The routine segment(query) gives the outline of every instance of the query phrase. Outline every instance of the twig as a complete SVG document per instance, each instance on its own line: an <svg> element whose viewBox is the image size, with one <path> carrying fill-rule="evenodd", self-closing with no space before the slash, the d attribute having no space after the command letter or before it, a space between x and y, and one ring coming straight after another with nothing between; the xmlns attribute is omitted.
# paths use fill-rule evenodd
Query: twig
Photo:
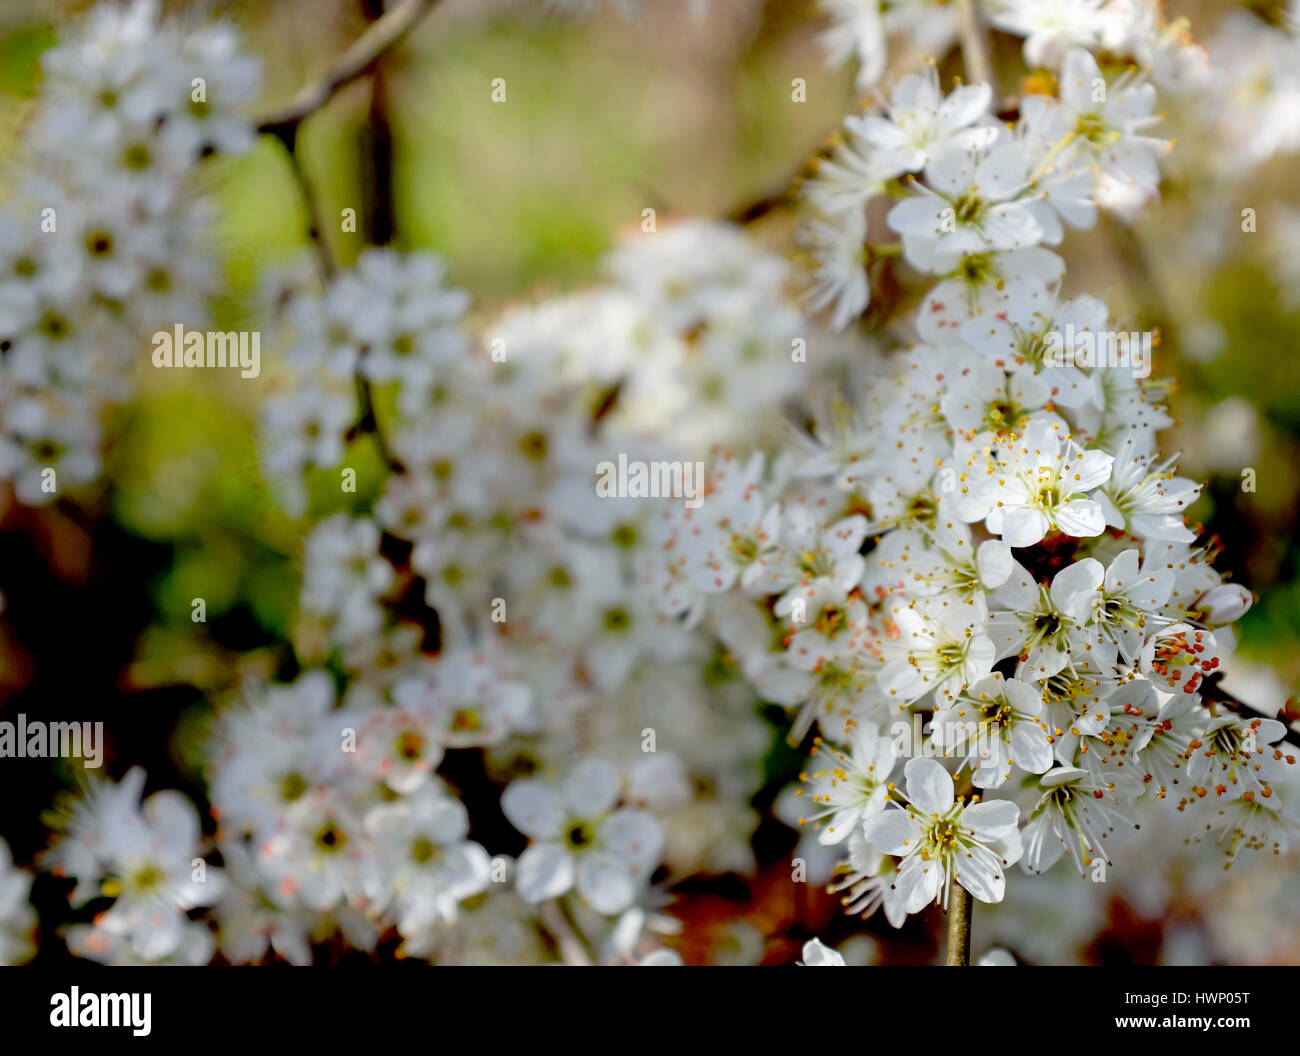
<svg viewBox="0 0 1300 1056"><path fill-rule="evenodd" d="M832 158L843 137L842 126L837 124L820 141L817 147L802 159L797 167L780 187L773 188L757 199L752 199L733 208L725 216L732 223L744 226L756 221L781 208L796 203L802 183L814 173L822 162Z"/></svg>
<svg viewBox="0 0 1300 1056"><path fill-rule="evenodd" d="M332 253L325 239L318 199L304 168L297 146L296 126L290 142L286 142L287 155L293 176L298 186L307 214L309 240L318 264L323 282L327 285L336 273L336 267Z"/></svg>
<svg viewBox="0 0 1300 1056"><path fill-rule="evenodd" d="M987 32L977 6L979 0L957 0L962 56L969 82L988 84L993 91L994 98L998 98L998 90L989 56L989 44Z"/></svg>
<svg viewBox="0 0 1300 1056"><path fill-rule="evenodd" d="M947 912L947 947L946 966L969 966L971 946L971 897L967 890L958 883L952 880L949 896L949 904Z"/></svg>
<svg viewBox="0 0 1300 1056"><path fill-rule="evenodd" d="M968 966L970 962L972 903L970 893L950 875L947 910L947 941L946 966ZM971 772L961 772L955 782L954 793L960 800L969 797L974 790Z"/></svg>
<svg viewBox="0 0 1300 1056"><path fill-rule="evenodd" d="M357 394L359 411L357 420L347 431L345 439L350 441L363 434L368 434L373 437L379 454L388 469L392 472L400 474L406 472L405 465L392 454L387 442L386 437L376 414L373 399L373 391L368 378L358 369L354 374L354 381Z"/></svg>
<svg viewBox="0 0 1300 1056"><path fill-rule="evenodd" d="M1202 681L1200 689L1203 702L1207 704L1220 704L1245 717L1262 718L1275 718L1282 723L1286 731L1281 740L1300 748L1300 732L1293 727L1284 714L1269 716L1222 689L1220 683L1222 675L1217 673L1206 678Z"/></svg>
<svg viewBox="0 0 1300 1056"><path fill-rule="evenodd" d="M758 220L791 202L794 196L788 185L786 189L770 193L760 198L746 202L730 211L725 219L742 227Z"/></svg>
<svg viewBox="0 0 1300 1056"><path fill-rule="evenodd" d="M566 965L575 966L591 966L591 959L584 944L578 936L558 901L553 899L542 904L538 914L540 921L555 945Z"/></svg>
<svg viewBox="0 0 1300 1056"><path fill-rule="evenodd" d="M406 0L379 18L339 57L322 78L304 86L285 108L260 120L257 125L258 132L276 136L284 146L308 216L308 234L324 281L327 285L337 271L332 252L325 238L318 198L303 165L299 149L299 134L302 122L322 107L342 88L375 68L380 59L406 36L440 0ZM369 380L359 371L354 375L359 407L358 419L345 435L349 441L365 432L372 435L384 464L393 472L404 473L406 468L392 454L375 411L373 394ZM372 110L385 105L382 84L377 81L375 91L379 98L372 97ZM382 239L388 242L392 230Z"/></svg>
<svg viewBox="0 0 1300 1056"><path fill-rule="evenodd" d="M318 110L342 88L368 72L384 53L400 42L440 0L406 0L375 21L331 66L321 78L304 86L285 107L258 120L257 131L284 137L287 130L296 128L303 120Z"/></svg>

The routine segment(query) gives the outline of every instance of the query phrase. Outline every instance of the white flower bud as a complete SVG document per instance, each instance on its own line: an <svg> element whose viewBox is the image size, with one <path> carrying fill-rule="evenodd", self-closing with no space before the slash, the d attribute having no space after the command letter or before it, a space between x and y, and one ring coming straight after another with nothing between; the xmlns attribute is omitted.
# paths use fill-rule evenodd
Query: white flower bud
<svg viewBox="0 0 1300 1056"><path fill-rule="evenodd" d="M1200 615L1201 622L1207 627L1211 628L1223 626L1235 622L1249 610L1253 601L1251 593L1243 587L1237 584L1224 583L1209 590L1196 602L1195 609Z"/></svg>

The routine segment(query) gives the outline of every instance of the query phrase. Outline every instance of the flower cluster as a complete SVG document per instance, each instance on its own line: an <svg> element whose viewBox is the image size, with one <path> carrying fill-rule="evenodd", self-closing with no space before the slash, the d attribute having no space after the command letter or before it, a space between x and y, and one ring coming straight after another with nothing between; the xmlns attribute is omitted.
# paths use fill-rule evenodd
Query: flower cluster
<svg viewBox="0 0 1300 1056"><path fill-rule="evenodd" d="M1109 859L1107 840L1132 827L1131 809L1144 794L1202 816L1233 858L1244 847L1284 850L1291 827L1273 786L1293 762L1278 721L1226 712L1209 688L1234 644L1231 625L1252 604L1249 591L1224 581L1182 515L1200 490L1155 449L1155 432L1169 424L1163 382L1150 378L1152 335L1114 332L1106 305L1085 294L1066 296L1063 260L1053 252L1068 228L1089 227L1103 208L1124 213L1156 197L1164 142L1151 136L1156 89L1131 71L1107 77L1085 46L1101 42L1114 4L1005 4L994 23L1026 36L1027 59L1057 68L1054 93L1026 93L1013 126L996 120L987 84L941 92L935 69L902 77L879 112L851 118L830 160L804 190L822 216L807 228L818 265L810 300L842 327L862 313L870 296L865 267L897 252L915 272L936 277L910 318L917 338L851 402L842 401L768 471L762 458L718 463L704 509L665 513L665 574L676 577L664 611L685 612L725 644L764 698L798 709L793 740L818 722L825 765L807 776L822 843L849 843L839 885L852 912L884 908L892 923L947 895L953 880L985 903L1002 899L1004 865L1039 873L1067 855L1081 872ZM898 243L870 242L872 201L891 193L902 196L883 217ZM905 754L906 793L891 780ZM955 796L951 768L968 790Z"/></svg>
<svg viewBox="0 0 1300 1056"><path fill-rule="evenodd" d="M47 853L44 864L56 875L76 881L70 898L79 905L104 896L112 901L108 909L97 915L94 925L78 925L69 930L68 946L80 955L115 963L154 963L173 960L205 964L213 954L211 930L188 919L189 909L210 905L221 897L225 885L223 871L207 864L201 856L199 820L193 807L179 792L159 791L140 804L146 778L143 769L133 768L119 784L94 785L85 799L67 801L56 823L62 837Z"/></svg>
<svg viewBox="0 0 1300 1056"><path fill-rule="evenodd" d="M507 786L501 807L513 827L533 840L509 873L524 904L541 905L573 891L582 908L641 921L652 869L749 868L753 813L743 806L765 738L748 690L716 662L716 650L674 617L658 612L648 593L672 584L656 580L660 501L593 490L596 468L619 457L681 454L670 437L692 450L727 439L755 404L775 409L803 367L791 353L804 317L784 295L790 268L726 225L685 223L617 249L607 260L609 287L532 307L514 307L487 326L474 350L457 324L465 297L444 287L435 258L370 249L323 292L296 288L281 302L291 371L264 413L265 462L291 509L304 508L307 476L338 472L353 407L350 382L365 383L382 406L387 448L401 471L388 474L368 516L335 513L319 521L305 545L297 652L308 663L340 665L349 682L338 708L323 672L311 672L316 703L303 725L271 734L272 708L239 709L214 768L214 803L224 824L245 817L256 867L306 871L291 884L295 907L321 876L309 840L275 836L299 814L318 826L319 802L350 801L350 813L331 815L344 837L335 881L308 908L318 914L349 907L387 916L392 893L365 891L357 876L377 856L367 812L389 810L392 797L430 796L444 751L481 749L494 775L533 771ZM398 914L404 951L444 955L453 905L484 888L460 889L440 918ZM629 957L643 926L623 924L612 956ZM344 728L355 731L355 755L340 746ZM653 813L675 819L669 841ZM300 691L295 688L270 687L268 699ZM713 790L702 803L696 785Z"/></svg>
<svg viewBox="0 0 1300 1056"><path fill-rule="evenodd" d="M41 505L99 476L105 405L126 395L124 380L139 362L133 356L157 327L200 323L218 275L204 248L210 213L193 189L193 173L202 157L216 152L237 153L249 147L253 132L235 112L257 91L259 66L240 50L235 32L220 23L188 33L159 22L156 2L137 0L128 7L97 6L78 34L43 55L46 84L42 105L24 140L23 182L0 216L0 476L11 482L20 502Z"/></svg>
<svg viewBox="0 0 1300 1056"><path fill-rule="evenodd" d="M1023 57L1027 67L1055 70L1068 50L1079 47L1135 62L1148 70L1159 87L1172 90L1203 79L1209 70L1205 52L1191 39L1185 19L1170 23L1164 18L1159 0L991 0L983 5L991 26L1024 39ZM958 41L962 27L959 6L946 0L818 0L831 22L823 37L829 59L835 66L853 57L858 63L857 86L863 93L880 81L888 65L890 37L937 62L943 59Z"/></svg>

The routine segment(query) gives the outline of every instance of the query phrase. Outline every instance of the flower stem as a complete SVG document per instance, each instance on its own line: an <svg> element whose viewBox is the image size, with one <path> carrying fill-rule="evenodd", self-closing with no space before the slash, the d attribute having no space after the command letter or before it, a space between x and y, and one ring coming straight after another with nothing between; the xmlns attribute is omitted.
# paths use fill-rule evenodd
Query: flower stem
<svg viewBox="0 0 1300 1056"><path fill-rule="evenodd" d="M570 966L591 966L592 958L585 944L580 938L571 914L560 899L554 899L543 903L539 911L539 918L545 932L554 944L564 963Z"/></svg>
<svg viewBox="0 0 1300 1056"><path fill-rule="evenodd" d="M980 16L977 0L957 0L962 56L968 79L972 83L986 83L991 87L996 99L998 90L989 56L989 43L986 29Z"/></svg>
<svg viewBox="0 0 1300 1056"><path fill-rule="evenodd" d="M950 891L947 915L947 954L946 965L951 966L969 966L971 945L971 922L972 902L970 894L959 884L954 882Z"/></svg>

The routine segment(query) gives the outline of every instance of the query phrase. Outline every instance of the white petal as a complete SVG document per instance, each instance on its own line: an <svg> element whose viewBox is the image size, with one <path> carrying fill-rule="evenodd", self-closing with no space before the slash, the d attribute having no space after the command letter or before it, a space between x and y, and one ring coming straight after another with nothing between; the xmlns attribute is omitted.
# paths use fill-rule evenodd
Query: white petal
<svg viewBox="0 0 1300 1056"><path fill-rule="evenodd" d="M518 859L516 885L519 895L527 902L538 903L565 893L573 886L575 878L573 858L561 845L553 843L539 843L528 847Z"/></svg>
<svg viewBox="0 0 1300 1056"><path fill-rule="evenodd" d="M965 853L960 854L954 867L955 879L978 900L987 903L996 903L1002 901L1005 893L1005 877L995 856L990 852L967 857Z"/></svg>
<svg viewBox="0 0 1300 1056"><path fill-rule="evenodd" d="M932 861L924 861L918 856L913 856L902 867L895 882L897 893L908 913L916 913L937 899L941 888L944 871L939 863Z"/></svg>
<svg viewBox="0 0 1300 1056"><path fill-rule="evenodd" d="M836 951L827 947L815 938L805 943L802 950L802 962L804 966L845 966L844 957Z"/></svg>
<svg viewBox="0 0 1300 1056"><path fill-rule="evenodd" d="M580 816L589 817L606 813L613 805L618 795L619 780L617 771L613 765L604 759L588 758L580 762L565 781L564 798L570 808Z"/></svg>
<svg viewBox="0 0 1300 1056"><path fill-rule="evenodd" d="M1020 548L1031 546L1041 541L1047 533L1051 523L1049 517L1040 510L1024 507L1019 507L1005 511L1002 521L1001 533L1003 541L1009 546Z"/></svg>
<svg viewBox="0 0 1300 1056"><path fill-rule="evenodd" d="M962 824L969 828L980 842L990 842L1001 838L1017 827L1019 820L1019 807L1014 803L1007 800L989 800L974 804L963 811L961 816Z"/></svg>
<svg viewBox="0 0 1300 1056"><path fill-rule="evenodd" d="M1076 537L1093 537L1101 534L1105 527L1105 517L1100 507L1096 502L1086 499L1077 499L1068 503L1057 512L1056 519L1057 526L1063 533Z"/></svg>
<svg viewBox="0 0 1300 1056"><path fill-rule="evenodd" d="M602 845L639 870L649 870L659 862L663 841L663 832L656 819L644 811L632 809L620 809L609 817L601 826L598 835Z"/></svg>
<svg viewBox="0 0 1300 1056"><path fill-rule="evenodd" d="M1012 556L1008 544L995 540L988 540L980 544L976 554L976 561L981 583L986 589L996 589L1006 583L1017 565Z"/></svg>
<svg viewBox="0 0 1300 1056"><path fill-rule="evenodd" d="M952 778L942 765L933 759L919 757L908 760L904 771L907 784L907 795L917 810L925 814L942 814L954 804L954 788Z"/></svg>
<svg viewBox="0 0 1300 1056"><path fill-rule="evenodd" d="M1074 622L1081 624L1087 621L1105 575L1105 570L1099 561L1091 558L1085 558L1061 570L1053 579L1050 590L1050 596L1055 609L1069 616Z"/></svg>
<svg viewBox="0 0 1300 1056"><path fill-rule="evenodd" d="M599 912L606 915L613 915L627 908L635 896L636 885L627 864L616 855L593 850L582 856L577 864L577 887L580 894Z"/></svg>
<svg viewBox="0 0 1300 1056"><path fill-rule="evenodd" d="M914 850L920 837L919 828L907 812L901 809L887 809L867 820L863 830L865 840L883 854L904 855Z"/></svg>
<svg viewBox="0 0 1300 1056"><path fill-rule="evenodd" d="M552 789L538 780L526 778L511 783L505 790L501 798L501 808L507 819L520 832L534 839L546 839L558 833L565 819L564 809L559 795Z"/></svg>

